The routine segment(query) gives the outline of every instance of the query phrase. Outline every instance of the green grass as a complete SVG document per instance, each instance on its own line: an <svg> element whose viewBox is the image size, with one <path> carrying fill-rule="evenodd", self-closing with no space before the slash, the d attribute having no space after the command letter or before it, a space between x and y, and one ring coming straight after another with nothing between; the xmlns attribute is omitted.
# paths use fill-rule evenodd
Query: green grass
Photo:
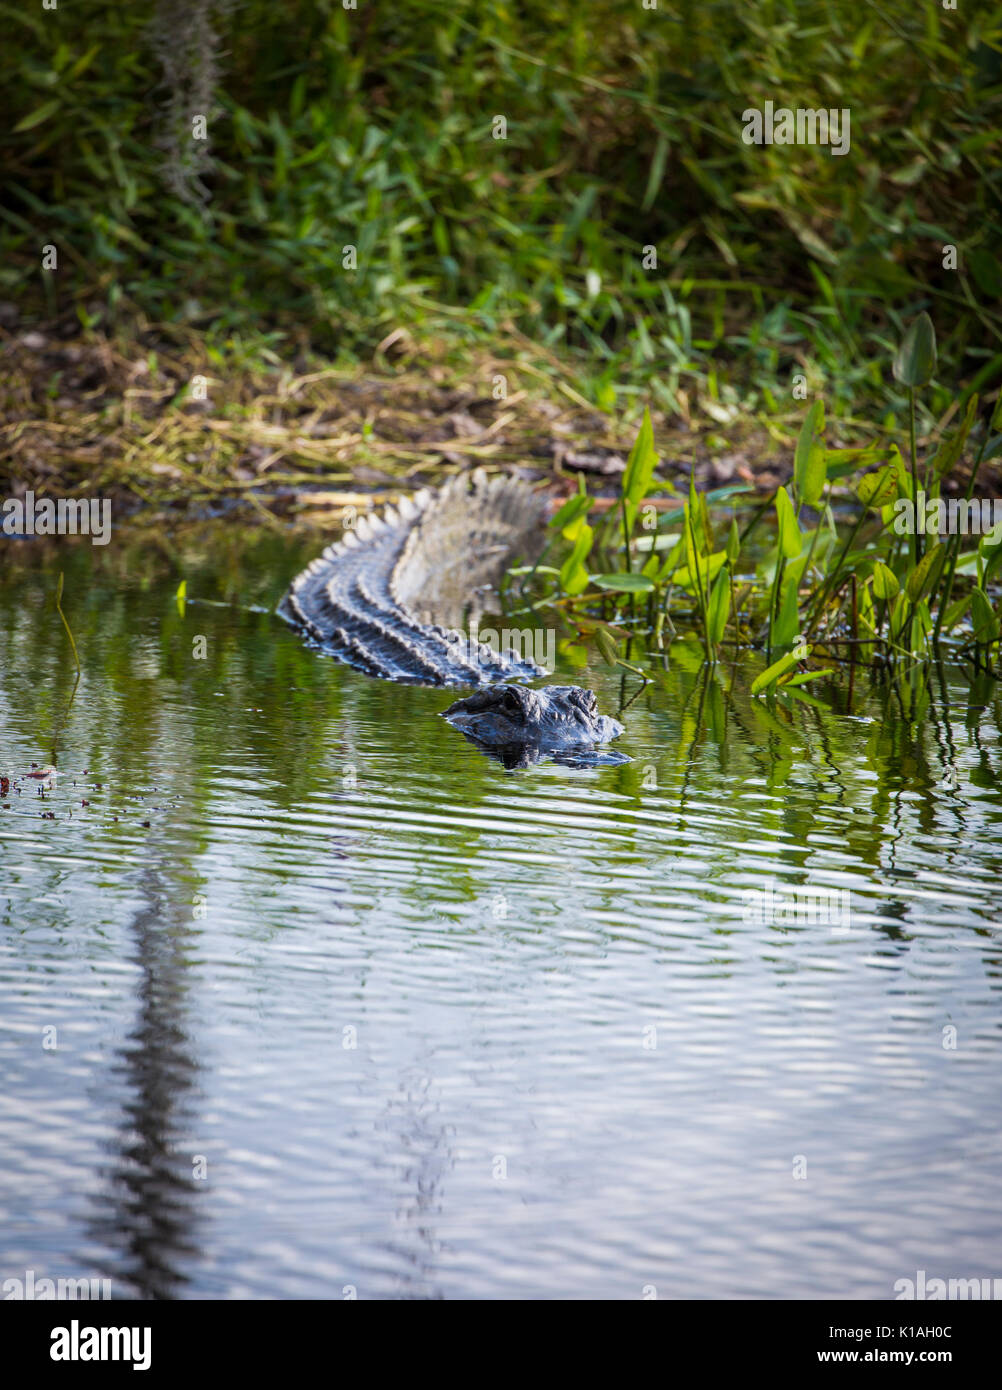
<svg viewBox="0 0 1002 1390"><path fill-rule="evenodd" d="M520 335L571 364L577 389L603 411L631 414L646 400L683 417L700 412L726 428L741 412L786 413L794 373L840 418L905 413L909 398L882 370L907 321L926 308L936 317L946 389L934 380L923 399L932 420L949 408L956 382L966 391L995 391L1002 367L998 203L1002 176L1002 8L986 4L888 6L839 0L765 0L642 8L637 0L476 5L466 0L407 0L346 11L335 0L274 6L254 0L218 10L207 4L165 41L152 36L145 6L63 6L51 12L0 4L12 41L0 57L0 115L8 132L7 191L0 222L0 293L40 318L74 313L85 331L123 324L185 326L218 355L252 341L280 359L309 348L335 358L368 354L394 330L467 347ZM851 109L852 151L841 159L818 147L749 147L740 140L742 110L765 103ZM209 146L189 140L191 114L208 116ZM59 271L40 271L42 245L58 247ZM944 245L958 247L958 269L944 269ZM507 140L491 138L496 115L508 119ZM357 270L343 268L346 245L357 247ZM644 247L657 248L658 269L644 268Z"/></svg>

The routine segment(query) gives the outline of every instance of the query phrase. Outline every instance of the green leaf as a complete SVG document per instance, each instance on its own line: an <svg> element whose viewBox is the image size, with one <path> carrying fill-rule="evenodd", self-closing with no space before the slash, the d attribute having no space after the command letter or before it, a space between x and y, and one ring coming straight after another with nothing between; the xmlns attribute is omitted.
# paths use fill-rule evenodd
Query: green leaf
<svg viewBox="0 0 1002 1390"><path fill-rule="evenodd" d="M827 477L831 480L840 479L871 465L884 462L888 454L888 449L872 444L863 448L843 449L826 449L826 467Z"/></svg>
<svg viewBox="0 0 1002 1390"><path fill-rule="evenodd" d="M882 600L889 600L894 598L899 591L900 585L895 575L886 564L878 560L874 566L872 587L875 597Z"/></svg>
<svg viewBox="0 0 1002 1390"><path fill-rule="evenodd" d="M90 65L94 58L100 50L100 45L95 44L77 60L67 75L66 81L71 82L81 75Z"/></svg>
<svg viewBox="0 0 1002 1390"><path fill-rule="evenodd" d="M896 468L892 465L888 465L872 473L864 475L856 485L856 494L865 507L878 510L897 498L899 490L899 482Z"/></svg>
<svg viewBox="0 0 1002 1390"><path fill-rule="evenodd" d="M999 620L983 590L976 588L971 593L971 618L975 644L980 645L988 645L998 639L1000 630Z"/></svg>
<svg viewBox="0 0 1002 1390"><path fill-rule="evenodd" d="M615 641L606 628L599 627L595 632L595 641L600 653L607 664L615 667L618 659L618 648Z"/></svg>
<svg viewBox="0 0 1002 1390"><path fill-rule="evenodd" d="M732 568L735 566L740 555L740 536L737 525L736 520L732 519L726 547L726 552L728 563Z"/></svg>
<svg viewBox="0 0 1002 1390"><path fill-rule="evenodd" d="M787 559L796 558L801 552L803 540L789 496L783 486L778 488L775 501L778 525L778 542L781 553Z"/></svg>
<svg viewBox="0 0 1002 1390"><path fill-rule="evenodd" d="M664 582L678 567L686 556L687 550L685 536L672 538L676 541L665 559L660 570L657 575L657 580L659 584Z"/></svg>
<svg viewBox="0 0 1002 1390"><path fill-rule="evenodd" d="M567 539L574 539L576 535L569 535L566 528L569 528L587 514L592 505L592 499L586 494L578 493L567 500L557 511L550 520L548 524L551 528L560 529Z"/></svg>
<svg viewBox="0 0 1002 1390"><path fill-rule="evenodd" d="M661 566L659 558L657 554L652 552L642 567L641 574L646 576L656 583L658 574Z"/></svg>
<svg viewBox="0 0 1002 1390"><path fill-rule="evenodd" d="M664 132L659 132L650 168L647 185L643 201L641 205L642 211L648 211L653 204L662 180L669 148L668 139Z"/></svg>
<svg viewBox="0 0 1002 1390"><path fill-rule="evenodd" d="M908 601L905 592L899 592L891 607L890 614L890 634L893 641L897 641L901 635L909 610Z"/></svg>
<svg viewBox="0 0 1002 1390"><path fill-rule="evenodd" d="M578 594L586 588L589 580L588 572L583 563L590 552L594 536L593 529L585 522L581 528L571 552L561 568L560 579L563 590L570 595Z"/></svg>
<svg viewBox="0 0 1002 1390"><path fill-rule="evenodd" d="M687 564L674 575L674 582L686 589L695 589L697 579L705 593L708 584L715 579L727 558L726 552L721 551L709 556L701 556L697 558L695 578L692 572L691 554Z"/></svg>
<svg viewBox="0 0 1002 1390"><path fill-rule="evenodd" d="M622 492L628 531L632 529L638 507L650 487L658 457L654 447L653 429L649 409L645 407L642 424L629 456L623 478Z"/></svg>
<svg viewBox="0 0 1002 1390"><path fill-rule="evenodd" d="M810 646L798 646L795 650L784 655L756 677L751 686L751 694L755 695L774 686L780 678L793 669L801 659L810 654L811 650Z"/></svg>
<svg viewBox="0 0 1002 1390"><path fill-rule="evenodd" d="M945 613L941 632L948 634L964 614L971 601L971 592L951 604Z"/></svg>
<svg viewBox="0 0 1002 1390"><path fill-rule="evenodd" d="M935 541L908 577L906 588L907 597L914 606L935 590L948 552L947 547Z"/></svg>
<svg viewBox="0 0 1002 1390"><path fill-rule="evenodd" d="M1002 564L1002 540L997 537L993 539L994 533L988 533L979 541L978 551L984 567L982 578L982 587L986 587L995 577Z"/></svg>
<svg viewBox="0 0 1002 1390"><path fill-rule="evenodd" d="M819 399L814 401L804 420L796 447L794 467L794 481L798 502L814 507L823 493L826 478L826 462L824 438L825 420L824 402Z"/></svg>
<svg viewBox="0 0 1002 1390"><path fill-rule="evenodd" d="M931 467L937 478L943 479L950 473L960 457L975 419L978 401L977 395L973 393L969 399L964 419L958 428L942 440L931 462Z"/></svg>
<svg viewBox="0 0 1002 1390"><path fill-rule="evenodd" d="M791 567L788 576L784 582L782 599L778 616L770 638L774 649L780 649L795 641L799 628L799 578L804 566L800 563Z"/></svg>
<svg viewBox="0 0 1002 1390"><path fill-rule="evenodd" d="M30 130L39 125L60 109L62 103L60 99L53 99L37 108L14 126L13 133L18 133Z"/></svg>
<svg viewBox="0 0 1002 1390"><path fill-rule="evenodd" d="M992 299L1002 298L1002 271L996 258L987 250L982 247L968 252L967 259L974 280L985 295Z"/></svg>
<svg viewBox="0 0 1002 1390"><path fill-rule="evenodd" d="M897 445L891 445L889 466L896 473L899 497L913 498L914 492L913 481L909 466Z"/></svg>
<svg viewBox="0 0 1002 1390"><path fill-rule="evenodd" d="M894 361L893 373L896 380L913 389L927 385L934 373L937 360L935 332L931 318L924 310L908 328Z"/></svg>
<svg viewBox="0 0 1002 1390"><path fill-rule="evenodd" d="M730 612L731 602L731 584L729 571L725 568L721 568L710 594L707 617L709 640L714 651L723 638Z"/></svg>
<svg viewBox="0 0 1002 1390"><path fill-rule="evenodd" d="M590 581L603 589L631 593L650 592L654 590L656 586L653 580L642 573L618 572L620 573L591 575Z"/></svg>

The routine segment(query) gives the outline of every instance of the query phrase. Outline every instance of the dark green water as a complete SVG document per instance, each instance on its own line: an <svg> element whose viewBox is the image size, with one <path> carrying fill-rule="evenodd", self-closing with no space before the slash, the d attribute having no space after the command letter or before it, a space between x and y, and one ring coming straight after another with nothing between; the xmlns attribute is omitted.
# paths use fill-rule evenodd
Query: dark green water
<svg viewBox="0 0 1002 1390"><path fill-rule="evenodd" d="M316 655L270 615L190 602L182 617L172 596L183 576L191 596L272 605L317 542L243 532L220 521L174 534L119 529L110 545L5 542L0 553L0 773L14 780L0 800L0 1277L110 1277L115 1296L234 1297L644 1297L894 1297L898 1279L1002 1276L1002 1031L1000 1027L1002 803L999 692L934 677L924 718L910 725L891 699L857 690L853 705L767 707L701 676L684 646L622 715L630 764L581 771L548 764L506 773L435 716L450 694L371 681ZM599 666L558 676L593 686L611 715L639 686ZM59 570L85 673L71 705L72 661L52 600ZM32 762L59 768L50 783L26 778Z"/></svg>

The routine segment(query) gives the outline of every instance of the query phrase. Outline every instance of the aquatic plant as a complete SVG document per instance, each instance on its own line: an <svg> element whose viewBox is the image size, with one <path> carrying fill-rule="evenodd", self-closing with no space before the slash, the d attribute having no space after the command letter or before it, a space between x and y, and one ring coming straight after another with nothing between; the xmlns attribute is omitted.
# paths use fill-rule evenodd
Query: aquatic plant
<svg viewBox="0 0 1002 1390"><path fill-rule="evenodd" d="M915 394L933 379L937 358L934 325L924 312L908 327L893 362L894 376L909 392L907 458L896 441L855 448L829 446L823 400L817 399L806 409L795 449L792 478L740 525L735 499L747 489L739 484L700 494L691 478L686 498L654 475L658 462L649 415L646 411L613 508L594 527L587 519L599 506L582 482L549 522L568 548L559 567L541 563L513 574L535 609L560 611L583 639L592 634L606 659L621 662L623 640L640 635L658 647L678 633L697 639L709 664L719 661L725 648L764 651L766 666L753 680L752 694L798 687L841 664L889 668L897 678L913 664L934 657L945 642L979 669L997 660L1001 625L992 585L1002 569L1002 504L984 506L974 495L980 466L1002 454L1002 405L997 404L989 424L980 420L977 393L961 396L920 459L915 426ZM981 436L962 497L943 496L959 472L973 435ZM846 492L855 505L851 520L836 519L835 508ZM975 544L963 549L965 534L972 532Z"/></svg>

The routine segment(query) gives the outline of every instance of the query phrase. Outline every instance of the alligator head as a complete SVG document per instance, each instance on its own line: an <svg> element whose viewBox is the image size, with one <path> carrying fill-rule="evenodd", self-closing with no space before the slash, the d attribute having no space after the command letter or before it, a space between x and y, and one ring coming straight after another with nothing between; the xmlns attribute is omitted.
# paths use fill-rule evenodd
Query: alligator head
<svg viewBox="0 0 1002 1390"><path fill-rule="evenodd" d="M620 736L624 727L611 717L598 714L596 696L592 691L572 686L550 686L535 690L520 685L502 684L489 686L464 699L457 700L442 715L475 744L509 768L529 766L545 757L573 766L590 766L630 761L626 755L611 750L601 751L596 747Z"/></svg>

